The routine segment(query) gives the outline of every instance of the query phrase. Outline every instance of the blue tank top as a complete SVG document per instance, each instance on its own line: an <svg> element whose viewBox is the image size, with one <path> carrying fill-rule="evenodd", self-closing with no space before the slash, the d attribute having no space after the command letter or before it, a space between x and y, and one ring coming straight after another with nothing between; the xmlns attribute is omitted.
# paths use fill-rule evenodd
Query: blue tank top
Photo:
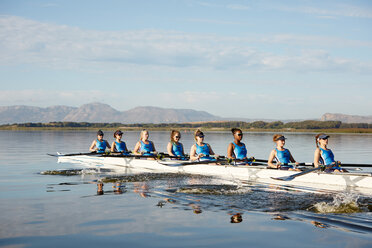
<svg viewBox="0 0 372 248"><path fill-rule="evenodd" d="M126 150L126 145L124 141L123 143L123 141L119 143L120 142L115 141L115 147L118 152L125 152Z"/></svg>
<svg viewBox="0 0 372 248"><path fill-rule="evenodd" d="M335 162L334 158L334 154L333 153L330 149L326 150L319 147L320 151L321 149L321 154L319 163L323 165L330 165L334 162Z"/></svg>
<svg viewBox="0 0 372 248"><path fill-rule="evenodd" d="M181 143L176 144L175 142L172 142L172 153L176 156L183 156L183 147Z"/></svg>
<svg viewBox="0 0 372 248"><path fill-rule="evenodd" d="M290 153L288 149L286 149L283 151L281 151L276 148L275 151L276 149L276 160L281 163L284 164L290 163Z"/></svg>
<svg viewBox="0 0 372 248"><path fill-rule="evenodd" d="M241 146L237 145L234 141L233 144L234 142L234 148L235 146L234 150L235 158L238 159L244 159L247 155L247 151L246 147L244 143L240 143L242 144Z"/></svg>
<svg viewBox="0 0 372 248"><path fill-rule="evenodd" d="M153 146L151 141L147 141L150 143L146 144L141 140L140 141L141 143L140 152L144 152L143 156L144 155L151 155L151 152L155 151L154 150Z"/></svg>
<svg viewBox="0 0 372 248"><path fill-rule="evenodd" d="M210 157L210 151L207 143L203 143L205 144L203 146L199 146L196 142L196 152L197 156L199 154L203 154L204 156L199 159L202 160L215 160Z"/></svg>
<svg viewBox="0 0 372 248"><path fill-rule="evenodd" d="M96 142L96 146L98 150L97 149L97 153L104 153L106 149L106 140L99 141L97 138Z"/></svg>

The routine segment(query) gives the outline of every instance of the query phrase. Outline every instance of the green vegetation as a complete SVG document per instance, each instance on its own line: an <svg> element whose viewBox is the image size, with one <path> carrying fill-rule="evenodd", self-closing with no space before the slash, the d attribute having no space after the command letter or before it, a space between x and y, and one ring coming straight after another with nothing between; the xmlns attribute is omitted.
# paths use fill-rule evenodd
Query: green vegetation
<svg viewBox="0 0 372 248"><path fill-rule="evenodd" d="M13 124L1 125L0 129L5 130L48 130L89 129L116 129L120 128L125 129L143 129L158 130L181 129L192 129L201 128L207 130L228 130L234 127L240 128L244 130L259 131L307 131L311 130L316 131L320 131L324 130L328 132L368 132L372 133L372 124L364 123L343 123L339 121L321 121L307 120L305 121L284 123L280 121L271 122L257 121L253 122L231 121L200 122L190 123L167 123L155 124L151 123L139 124L105 123L73 122L61 122L39 123L31 123Z"/></svg>

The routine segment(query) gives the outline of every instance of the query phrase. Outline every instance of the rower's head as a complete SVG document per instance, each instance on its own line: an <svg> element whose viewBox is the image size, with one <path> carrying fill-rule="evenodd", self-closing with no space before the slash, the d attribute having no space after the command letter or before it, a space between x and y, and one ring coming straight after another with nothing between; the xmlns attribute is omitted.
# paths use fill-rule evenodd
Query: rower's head
<svg viewBox="0 0 372 248"><path fill-rule="evenodd" d="M97 133L97 136L98 140L102 140L104 135L103 131L101 130L100 129Z"/></svg>
<svg viewBox="0 0 372 248"><path fill-rule="evenodd" d="M321 134L317 134L315 137L316 148L317 146L318 148L320 144L320 146L324 145L327 145L328 143L328 141L329 135L323 134L325 133L319 133Z"/></svg>
<svg viewBox="0 0 372 248"><path fill-rule="evenodd" d="M170 136L171 143L172 142L174 143L179 141L181 137L181 136L180 132L176 130L172 130Z"/></svg>
<svg viewBox="0 0 372 248"><path fill-rule="evenodd" d="M194 134L194 138L196 142L201 141L203 141L204 137L204 133L199 129L197 129Z"/></svg>
<svg viewBox="0 0 372 248"><path fill-rule="evenodd" d="M237 139L241 140L243 136L242 130L238 128L232 128L231 131L235 139Z"/></svg>
<svg viewBox="0 0 372 248"><path fill-rule="evenodd" d="M121 130L116 130L113 136L114 136L115 139L121 137L123 133Z"/></svg>
<svg viewBox="0 0 372 248"><path fill-rule="evenodd" d="M143 140L147 140L149 136L149 132L145 129L143 129L140 134L140 139Z"/></svg>
<svg viewBox="0 0 372 248"><path fill-rule="evenodd" d="M277 134L273 135L273 142L277 144L279 146L284 146L286 138L281 134Z"/></svg>

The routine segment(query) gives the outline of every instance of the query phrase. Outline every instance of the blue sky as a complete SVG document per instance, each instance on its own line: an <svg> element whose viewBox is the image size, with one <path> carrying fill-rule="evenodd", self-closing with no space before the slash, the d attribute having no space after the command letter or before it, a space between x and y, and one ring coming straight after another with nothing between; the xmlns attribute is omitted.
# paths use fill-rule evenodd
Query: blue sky
<svg viewBox="0 0 372 248"><path fill-rule="evenodd" d="M129 1L79 1L59 0L33 1L1 0L0 5L0 106L15 105L30 105L44 107L54 105L78 106L91 102L102 102L122 111L138 106L156 106L170 108L189 108L207 111L218 116L229 117L291 119L304 119L319 118L325 112L364 115L372 115L372 1L263 1L207 1L203 0Z"/></svg>

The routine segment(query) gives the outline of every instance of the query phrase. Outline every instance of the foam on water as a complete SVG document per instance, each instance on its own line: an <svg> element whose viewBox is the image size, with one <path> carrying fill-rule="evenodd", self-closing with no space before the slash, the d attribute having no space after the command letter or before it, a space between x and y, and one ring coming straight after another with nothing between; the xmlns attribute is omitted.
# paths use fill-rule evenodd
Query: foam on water
<svg viewBox="0 0 372 248"><path fill-rule="evenodd" d="M313 205L309 210L313 211L317 213L354 213L361 212L365 211L364 207L362 206L358 203L359 195L348 193L340 193L335 195L334 194L333 201L331 202L320 202Z"/></svg>

